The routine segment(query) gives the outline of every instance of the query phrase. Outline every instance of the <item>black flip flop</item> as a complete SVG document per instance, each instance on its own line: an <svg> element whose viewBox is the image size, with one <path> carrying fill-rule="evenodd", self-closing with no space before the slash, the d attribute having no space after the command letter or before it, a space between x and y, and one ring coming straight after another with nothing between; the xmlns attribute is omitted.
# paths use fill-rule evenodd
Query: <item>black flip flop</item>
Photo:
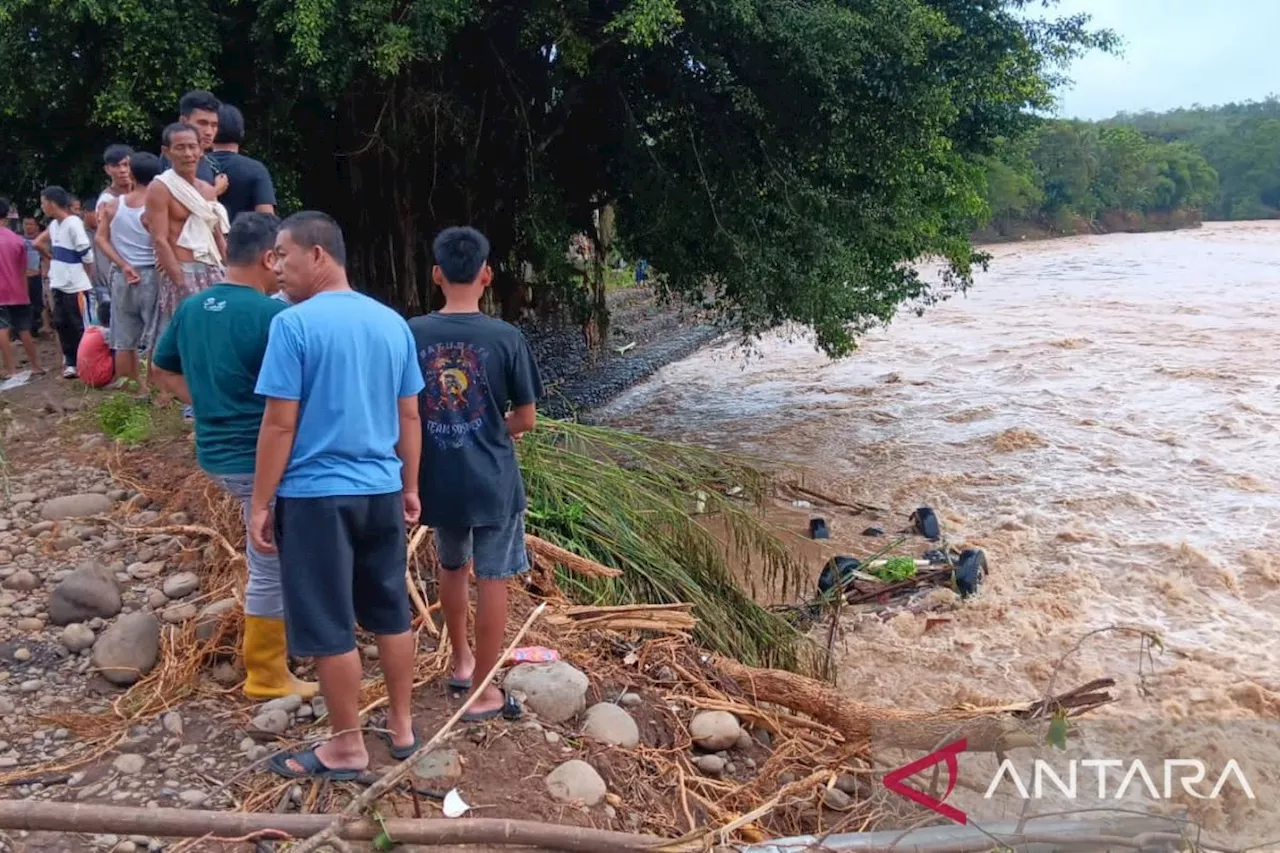
<svg viewBox="0 0 1280 853"><path fill-rule="evenodd" d="M403 761L418 751L421 745L421 740L416 725L412 727L413 741L411 745L404 747L395 746L385 715L375 725L375 733L377 737L385 742L389 749L392 758L398 761Z"/></svg>
<svg viewBox="0 0 1280 853"><path fill-rule="evenodd" d="M447 686L451 689L457 691L469 691L472 686L472 679L460 679L451 677L446 680Z"/></svg>
<svg viewBox="0 0 1280 853"><path fill-rule="evenodd" d="M523 709L518 700L503 690L504 702L500 707L489 711L474 713L465 713L460 720L465 723L481 722L494 719L500 716L509 721L519 720L523 715Z"/></svg>
<svg viewBox="0 0 1280 853"><path fill-rule="evenodd" d="M329 768L316 754L315 747L289 752L284 750L272 756L268 764L269 768L278 775L288 779L316 778L342 782L358 780L365 771L359 770ZM303 767L305 772L299 772L292 769L287 763L291 760Z"/></svg>

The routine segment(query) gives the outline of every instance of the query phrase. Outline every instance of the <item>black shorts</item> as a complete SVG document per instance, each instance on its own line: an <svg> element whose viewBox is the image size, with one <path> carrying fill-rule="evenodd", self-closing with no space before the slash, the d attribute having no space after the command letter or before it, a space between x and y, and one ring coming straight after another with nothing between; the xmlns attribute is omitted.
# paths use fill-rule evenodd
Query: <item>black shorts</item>
<svg viewBox="0 0 1280 853"><path fill-rule="evenodd" d="M305 498L278 497L275 507L275 531L280 560L288 647L290 654L307 657L329 657L356 650L355 624L376 635L395 635L411 630L411 613L405 577L407 552L401 492L378 495Z"/></svg>
<svg viewBox="0 0 1280 853"><path fill-rule="evenodd" d="M27 304L17 305L0 306L0 329L12 330L16 333L30 330L31 305Z"/></svg>

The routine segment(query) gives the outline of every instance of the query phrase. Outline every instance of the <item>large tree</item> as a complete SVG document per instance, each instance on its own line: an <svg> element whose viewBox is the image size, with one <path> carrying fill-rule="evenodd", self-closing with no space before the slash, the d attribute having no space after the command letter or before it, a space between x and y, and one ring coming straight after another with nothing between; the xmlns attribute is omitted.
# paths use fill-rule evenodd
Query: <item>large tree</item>
<svg viewBox="0 0 1280 853"><path fill-rule="evenodd" d="M788 320L811 326L829 352L847 352L860 325L889 318L903 300L929 300L966 283L976 258L966 232L984 206L982 157L1025 128L1030 109L1048 106L1056 67L1082 50L1112 45L1111 34L1090 32L1083 17L1041 21L1041 3L1017 0L535 0L513 3L446 0L0 0L0 124L12 155L0 164L0 188L30 198L42 181L90 181L103 144L120 138L152 149L182 90L207 85L249 115L252 151L270 161L287 199L333 212L348 230L353 275L362 285L409 311L428 301L429 237L442 225L468 221L490 233L497 261L496 292L508 313L531 303L603 324L603 270L578 271L565 258L569 235L585 231L602 251L617 244L631 256L647 256L673 293L713 302L748 333ZM951 274L937 288L918 279L909 262L931 255L944 258Z"/></svg>

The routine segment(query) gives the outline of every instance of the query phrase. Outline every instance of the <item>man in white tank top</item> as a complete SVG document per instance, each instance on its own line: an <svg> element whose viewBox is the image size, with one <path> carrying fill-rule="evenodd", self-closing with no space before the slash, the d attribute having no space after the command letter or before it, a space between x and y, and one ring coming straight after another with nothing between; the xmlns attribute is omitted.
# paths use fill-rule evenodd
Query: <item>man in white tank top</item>
<svg viewBox="0 0 1280 853"><path fill-rule="evenodd" d="M115 354L116 387L124 387L132 382L146 393L145 381L139 374L139 351L150 351L154 345L159 315L159 285L154 248L150 233L143 220L147 187L161 170L159 157L145 152L134 152L128 160L133 180L133 190L101 207L96 247L112 261L110 338Z"/></svg>

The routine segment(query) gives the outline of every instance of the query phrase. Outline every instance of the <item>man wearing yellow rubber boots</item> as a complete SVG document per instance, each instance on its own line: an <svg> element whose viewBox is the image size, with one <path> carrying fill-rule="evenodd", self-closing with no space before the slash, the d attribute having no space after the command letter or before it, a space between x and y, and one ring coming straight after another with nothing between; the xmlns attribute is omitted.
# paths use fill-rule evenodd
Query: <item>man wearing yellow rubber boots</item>
<svg viewBox="0 0 1280 853"><path fill-rule="evenodd" d="M237 217L226 237L228 261L225 280L182 301L153 351L154 383L194 408L197 458L202 469L217 479L247 509L252 490L258 434L266 401L254 393L272 318L288 304L270 297L276 290L274 246L280 220L269 214L246 212ZM294 694L310 699L319 685L297 679L288 668L278 556L259 552L247 538L248 580L245 598L245 625L242 651L246 670L244 693L252 699L270 699Z"/></svg>

